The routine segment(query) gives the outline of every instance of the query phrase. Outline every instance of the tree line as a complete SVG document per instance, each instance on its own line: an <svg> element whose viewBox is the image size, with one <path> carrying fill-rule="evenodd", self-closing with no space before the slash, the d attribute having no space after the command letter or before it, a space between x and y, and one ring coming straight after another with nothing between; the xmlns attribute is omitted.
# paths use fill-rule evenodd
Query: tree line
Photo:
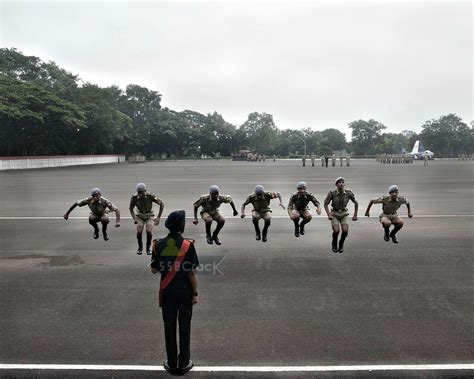
<svg viewBox="0 0 474 379"><path fill-rule="evenodd" d="M116 86L102 88L97 85L82 81L78 76L66 71L53 62L43 62L39 57L27 56L15 49L1 48L0 53L0 156L54 155L77 154L143 154L150 158L166 157L199 157L203 155L214 157L228 157L237 153L241 149L248 149L265 155L292 156L306 154L325 155L340 150L360 157L384 153L400 153L402 149L410 151L415 141L419 138L427 148L436 152L437 156L452 157L461 154L472 154L474 138L472 121L470 127L454 114L443 115L438 119L429 120L424 123L420 134L407 130L400 133L387 133L386 126L375 120L356 120L349 123L352 133L352 141L348 142L341 131L331 128L321 131L315 131L309 128L299 130L278 128L271 114L260 112L250 113L246 121L239 126L229 123L217 112L205 114L190 110L178 112L161 106L162 96L159 92L132 83L123 90Z"/></svg>

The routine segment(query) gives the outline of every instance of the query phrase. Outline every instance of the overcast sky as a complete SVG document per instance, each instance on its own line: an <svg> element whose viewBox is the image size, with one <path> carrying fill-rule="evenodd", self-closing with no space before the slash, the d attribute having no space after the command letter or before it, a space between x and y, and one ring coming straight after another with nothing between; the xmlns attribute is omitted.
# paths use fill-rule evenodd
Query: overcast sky
<svg viewBox="0 0 474 379"><path fill-rule="evenodd" d="M163 2L109 1L100 3L88 1L19 2L1 0L1 47L16 47L25 54L38 56L45 61L52 61L86 81L103 86L117 85L123 88L133 82L163 94L162 105L178 111L189 109L204 113L217 111L228 121L239 127L253 111L271 113L279 129L310 127L315 130L336 128L351 136L347 124L353 120L374 118L387 126L390 132L399 132L405 129L420 131L424 121L449 113L456 113L468 124L472 119L472 23L473 11L471 2L297 2Z"/></svg>

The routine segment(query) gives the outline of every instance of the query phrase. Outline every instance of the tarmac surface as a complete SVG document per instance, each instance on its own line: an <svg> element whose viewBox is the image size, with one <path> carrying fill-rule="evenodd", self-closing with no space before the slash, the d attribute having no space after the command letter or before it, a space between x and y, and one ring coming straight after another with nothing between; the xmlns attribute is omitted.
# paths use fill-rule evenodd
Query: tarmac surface
<svg viewBox="0 0 474 379"><path fill-rule="evenodd" d="M0 172L0 377L167 377L159 368L165 358L163 327L158 300L159 277L152 275L146 267L150 260L146 255L137 257L134 227L127 208L137 182L142 182L165 203L164 217L174 209L185 209L188 217L185 236L195 239L201 266L199 273L199 303L194 308L191 343L192 358L197 367L232 366L236 370L223 372L190 371L188 377L467 377L474 376L474 264L473 245L474 163L469 161L435 160L426 168L421 161L403 165L381 165L372 160L351 160L351 167L313 167L289 160L259 162L201 161L172 161ZM246 207L246 218L232 217L230 205L222 204L221 211L228 221L220 235L222 246L206 244L202 219L197 227L191 224L193 202L213 184L219 184L222 193L231 195L238 210L257 183L269 191L280 191L285 207L299 180L322 202L338 176L343 176L359 202L359 221L351 221L344 254L333 254L330 249L331 229L326 216L316 217L306 226L306 235L295 239L291 221L276 199L272 201L273 217L267 244L255 240L251 218L251 205ZM88 196L91 187L97 187L122 211L122 226L117 229L109 224L109 241L92 240L92 229L87 221L88 207L76 208L67 222L61 216L77 200ZM406 226L398 233L400 243L385 242L379 221L380 205L373 205L370 218L363 217L369 199L386 194L389 184L396 184L411 203L414 219L407 219L405 206L399 210ZM467 370L396 369L274 372L238 371L243 367L383 365L430 365L435 364L470 364ZM157 371L102 369L87 371L69 368L51 370L12 368L6 364L121 365L157 366ZM164 220L154 230L154 238L165 236Z"/></svg>

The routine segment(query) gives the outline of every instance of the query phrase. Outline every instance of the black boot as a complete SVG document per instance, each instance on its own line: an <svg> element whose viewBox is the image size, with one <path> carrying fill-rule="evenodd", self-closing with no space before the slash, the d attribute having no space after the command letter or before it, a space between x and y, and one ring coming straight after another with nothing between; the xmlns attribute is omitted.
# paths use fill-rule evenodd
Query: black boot
<svg viewBox="0 0 474 379"><path fill-rule="evenodd" d="M299 220L293 220L295 226L295 230L294 233L295 237L299 237L300 236L299 229L300 231Z"/></svg>
<svg viewBox="0 0 474 379"><path fill-rule="evenodd" d="M395 225L394 229L392 231L389 236L392 240L392 242L398 244L398 240L396 236L396 233L403 227L399 225Z"/></svg>
<svg viewBox="0 0 474 379"><path fill-rule="evenodd" d="M332 251L335 253L337 253L338 249L337 248L337 244L338 234L340 233L333 232L332 239Z"/></svg>
<svg viewBox="0 0 474 379"><path fill-rule="evenodd" d="M384 240L388 242L390 240L389 229L390 228L384 228Z"/></svg>
<svg viewBox="0 0 474 379"><path fill-rule="evenodd" d="M212 237L212 239L215 243L216 245L220 245L222 244L216 233L214 233Z"/></svg>

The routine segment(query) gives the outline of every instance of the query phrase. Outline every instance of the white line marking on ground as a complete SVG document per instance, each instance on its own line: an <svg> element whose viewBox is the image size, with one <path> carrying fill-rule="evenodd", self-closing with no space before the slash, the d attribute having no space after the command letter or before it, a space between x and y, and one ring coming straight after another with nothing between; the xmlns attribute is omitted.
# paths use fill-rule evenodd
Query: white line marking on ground
<svg viewBox="0 0 474 379"><path fill-rule="evenodd" d="M63 216L0 216L0 220L44 220L63 219ZM474 217L474 215L468 214L458 214L456 215L415 215L414 218L467 218ZM68 219L70 220L75 219L88 219L90 216L73 216ZM289 216L276 215L271 217L274 219L289 219ZM313 218L327 219L327 216L319 216L313 215ZM121 217L121 220L131 220L133 217L128 216L126 217ZM225 215L229 221L233 219L233 217L229 215ZM408 219L407 215L399 215L400 217ZM362 220L368 217L361 216L357 219ZM378 214L370 217L371 218L379 218ZM251 215L247 215L246 218L251 220ZM163 219L167 219L167 215L160 218ZM194 217L186 217L186 219L194 219ZM114 218L112 215L112 221Z"/></svg>
<svg viewBox="0 0 474 379"><path fill-rule="evenodd" d="M191 371L202 372L313 372L336 371L399 371L414 370L418 371L443 370L474 370L474 364L417 364L412 365L357 365L335 366L195 366ZM162 371L165 369L161 366L127 365L90 365L68 364L0 364L0 370L76 370L119 371Z"/></svg>

